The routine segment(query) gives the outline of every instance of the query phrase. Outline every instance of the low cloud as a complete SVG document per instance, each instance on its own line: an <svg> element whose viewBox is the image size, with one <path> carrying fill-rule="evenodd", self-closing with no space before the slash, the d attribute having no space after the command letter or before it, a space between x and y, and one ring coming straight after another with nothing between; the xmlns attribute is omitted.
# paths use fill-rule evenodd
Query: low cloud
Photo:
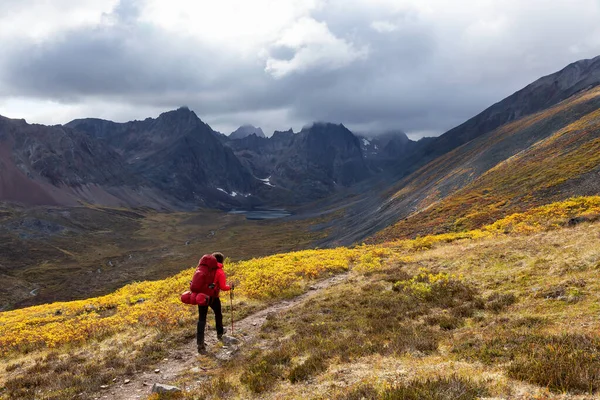
<svg viewBox="0 0 600 400"><path fill-rule="evenodd" d="M539 77L555 71L576 60L600 55L600 4L595 0L520 1L514 0L471 1L413 0L291 0L282 2L229 0L215 2L139 0L59 0L53 3L40 0L8 0L0 5L0 44L5 52L0 60L0 114L41 123L61 123L73 118L92 116L118 120L139 119L186 104L216 129L228 133L245 122L262 127L268 134L276 129L300 128L314 120L340 122L357 131L372 132L401 128L415 137L442 133Z"/></svg>
<svg viewBox="0 0 600 400"><path fill-rule="evenodd" d="M273 46L275 50L283 48L290 50L291 58L284 59L268 56L265 70L277 79L295 72L303 72L313 69L318 69L330 71L342 68L357 60L364 59L368 56L368 48L357 49L350 43L333 35L324 22L318 22L311 18L303 18L291 27L283 31L281 38L276 41Z"/></svg>

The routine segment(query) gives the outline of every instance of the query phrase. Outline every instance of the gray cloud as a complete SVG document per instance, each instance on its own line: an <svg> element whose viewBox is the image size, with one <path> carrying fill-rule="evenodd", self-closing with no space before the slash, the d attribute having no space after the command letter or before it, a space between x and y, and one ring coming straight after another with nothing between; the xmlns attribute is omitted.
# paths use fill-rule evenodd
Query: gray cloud
<svg viewBox="0 0 600 400"><path fill-rule="evenodd" d="M541 7L545 2L535 0L522 7L511 1L502 15L463 16L426 15L416 7L404 7L393 13L358 1L352 8L333 0L310 14L317 23L325 24L332 36L326 46L347 46L339 57L349 57L332 69L326 53L335 47L312 47L312 42L302 42L295 47L283 44L266 46L261 55L242 56L188 35L178 34L139 20L144 1L121 0L111 13L105 14L102 24L72 28L42 40L20 39L18 43L0 43L6 50L0 65L0 99L18 98L81 105L80 109L114 118L142 118L135 110L165 110L186 104L217 129L228 132L244 122L260 126L267 130L297 128L314 120L340 122L359 131L405 130L418 136L424 133L442 133L542 75L550 73L575 60L600 55L600 30L596 27L600 9L596 1L580 0L579 12L573 12L573 2L558 1L551 7ZM266 57L290 62L303 49L308 49L307 61L323 58L306 68L276 77L266 71ZM73 118L96 115L72 115Z"/></svg>

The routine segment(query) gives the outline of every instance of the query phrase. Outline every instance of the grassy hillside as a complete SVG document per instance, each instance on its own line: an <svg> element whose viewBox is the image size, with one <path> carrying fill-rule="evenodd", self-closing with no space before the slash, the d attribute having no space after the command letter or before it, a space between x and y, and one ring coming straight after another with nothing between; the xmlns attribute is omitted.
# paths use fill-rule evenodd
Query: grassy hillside
<svg viewBox="0 0 600 400"><path fill-rule="evenodd" d="M428 398L437 399L490 397L531 398L562 398L561 393L590 393L600 389L600 324L597 318L600 289L595 279L600 265L599 226L600 197L578 198L513 215L477 230L346 248L300 251L226 264L227 275L238 282L236 320L274 302L303 293L317 279L349 270L347 282L322 292L304 305L268 318L258 341L247 344L230 363L202 357L198 360L206 369L186 369L176 383L188 387L187 398ZM0 399L51 399L94 398L102 386L152 368L175 347L194 339L196 310L178 303L178 294L187 288L192 269L162 281L134 283L104 297L39 306L0 313Z"/></svg>
<svg viewBox="0 0 600 400"><path fill-rule="evenodd" d="M551 108L505 125L438 158L404 179L391 191L384 196L389 199L382 208L384 213L390 211L405 218L374 236L376 242L438 233L464 231L479 228L505 216L538 206L580 195L590 195L598 193L600 186L597 179L600 163L600 88L593 88L566 100Z"/></svg>

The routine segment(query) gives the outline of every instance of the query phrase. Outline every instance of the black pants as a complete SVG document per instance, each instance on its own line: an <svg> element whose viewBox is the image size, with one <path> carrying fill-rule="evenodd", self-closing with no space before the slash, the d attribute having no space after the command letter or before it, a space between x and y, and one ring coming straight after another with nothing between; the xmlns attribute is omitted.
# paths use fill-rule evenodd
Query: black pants
<svg viewBox="0 0 600 400"><path fill-rule="evenodd" d="M217 297L210 299L210 304L207 306L198 306L199 312L199 318L197 328L197 343L199 346L204 345L204 337L207 315L209 306L212 308L215 314L216 330L218 335L222 335L224 332L223 322L223 318L220 299Z"/></svg>

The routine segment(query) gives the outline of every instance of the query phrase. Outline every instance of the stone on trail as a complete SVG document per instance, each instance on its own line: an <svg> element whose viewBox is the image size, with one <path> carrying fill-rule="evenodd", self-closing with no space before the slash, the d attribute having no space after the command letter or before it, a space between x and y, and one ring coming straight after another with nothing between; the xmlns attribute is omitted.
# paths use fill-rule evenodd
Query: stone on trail
<svg viewBox="0 0 600 400"><path fill-rule="evenodd" d="M234 354L240 349L236 346L232 346L230 347L224 347L216 354L216 358L221 361L227 361L231 360L234 356Z"/></svg>
<svg viewBox="0 0 600 400"><path fill-rule="evenodd" d="M240 340L234 337L224 335L222 338L222 340L223 344L228 345L236 345L240 343Z"/></svg>
<svg viewBox="0 0 600 400"><path fill-rule="evenodd" d="M156 383L155 383L152 388L152 393L163 394L168 394L179 393L182 391L180 388L173 386L164 384Z"/></svg>

